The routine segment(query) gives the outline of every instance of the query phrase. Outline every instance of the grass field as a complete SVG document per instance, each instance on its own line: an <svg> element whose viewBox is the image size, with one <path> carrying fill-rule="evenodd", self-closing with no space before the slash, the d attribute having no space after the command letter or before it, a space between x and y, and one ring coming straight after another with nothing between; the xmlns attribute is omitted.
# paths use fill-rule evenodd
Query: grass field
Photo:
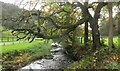
<svg viewBox="0 0 120 71"><path fill-rule="evenodd" d="M29 48L34 46L38 44L38 43L42 43L45 42L40 40L36 40L31 43L27 42L23 42L18 44L10 44L3 46L2 47L2 52L7 52L15 50L20 50L29 49Z"/></svg>

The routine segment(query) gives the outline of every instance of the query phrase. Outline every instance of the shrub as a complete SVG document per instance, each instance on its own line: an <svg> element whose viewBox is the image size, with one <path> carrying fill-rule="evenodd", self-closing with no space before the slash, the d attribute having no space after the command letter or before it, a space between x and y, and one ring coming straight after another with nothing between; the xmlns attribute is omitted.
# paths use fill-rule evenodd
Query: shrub
<svg viewBox="0 0 120 71"><path fill-rule="evenodd" d="M68 66L67 70L68 69L70 68L74 69L78 68L83 69L120 69L119 66L120 68L120 55L118 53L118 49L114 49L111 51L110 52L108 47L102 47L100 48L99 48L95 51L89 54L85 54L81 56L83 57L79 60L74 62L72 65Z"/></svg>

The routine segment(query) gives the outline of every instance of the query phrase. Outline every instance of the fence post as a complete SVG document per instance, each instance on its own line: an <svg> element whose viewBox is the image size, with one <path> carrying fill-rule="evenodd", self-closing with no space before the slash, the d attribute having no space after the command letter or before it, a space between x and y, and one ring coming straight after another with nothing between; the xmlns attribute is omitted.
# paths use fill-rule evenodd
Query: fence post
<svg viewBox="0 0 120 71"><path fill-rule="evenodd" d="M1 37L1 42L3 42L3 37Z"/></svg>
<svg viewBox="0 0 120 71"><path fill-rule="evenodd" d="M14 37L12 37L12 42L14 42Z"/></svg>
<svg viewBox="0 0 120 71"><path fill-rule="evenodd" d="M3 45L5 46L5 41Z"/></svg>
<svg viewBox="0 0 120 71"><path fill-rule="evenodd" d="M3 40L5 41L6 43L7 40L5 36ZM4 39L5 39L6 40L4 40Z"/></svg>
<svg viewBox="0 0 120 71"><path fill-rule="evenodd" d="M13 44L14 46L14 41Z"/></svg>
<svg viewBox="0 0 120 71"><path fill-rule="evenodd" d="M81 45L82 43L82 36L81 38Z"/></svg>
<svg viewBox="0 0 120 71"><path fill-rule="evenodd" d="M12 37L12 40L14 46L14 37Z"/></svg>
<svg viewBox="0 0 120 71"><path fill-rule="evenodd" d="M7 38L7 42L9 42L9 37L5 37Z"/></svg>

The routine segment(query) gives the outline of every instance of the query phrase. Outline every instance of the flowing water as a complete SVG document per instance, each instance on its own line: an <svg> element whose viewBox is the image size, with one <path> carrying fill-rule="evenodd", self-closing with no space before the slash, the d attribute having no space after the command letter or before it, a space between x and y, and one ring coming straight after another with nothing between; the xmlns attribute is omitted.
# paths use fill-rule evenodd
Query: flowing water
<svg viewBox="0 0 120 71"><path fill-rule="evenodd" d="M59 51L51 53L51 54L53 57L48 59L46 58L41 59L34 62L18 70L19 71L23 71L25 68L25 71L38 71L36 70L40 71L44 71L48 69L58 69L56 70L61 69L63 69L67 66L72 63L72 60L64 54L62 50L59 50ZM53 48L52 50L54 50Z"/></svg>

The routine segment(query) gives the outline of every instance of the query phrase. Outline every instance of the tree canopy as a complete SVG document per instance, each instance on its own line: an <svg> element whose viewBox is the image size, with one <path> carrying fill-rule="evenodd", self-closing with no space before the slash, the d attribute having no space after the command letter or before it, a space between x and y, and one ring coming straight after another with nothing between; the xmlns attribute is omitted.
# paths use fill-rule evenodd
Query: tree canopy
<svg viewBox="0 0 120 71"><path fill-rule="evenodd" d="M80 35L76 35L79 33L79 34L83 34L78 32L81 32L82 30L82 26L80 26L86 22L88 22L90 24L91 32L93 40L93 49L97 49L96 48L101 46L100 37L99 26L99 22L98 24L100 17L101 19L101 11L105 11L103 10L102 9L109 3L105 2L95 2L91 3L87 2L71 2L73 3L67 2L52 2L44 3L46 2L41 3L39 10L34 9L36 8L39 1L33 1L31 5L33 8L29 10L27 10L23 9L19 16L12 21L17 22L17 24L14 28L13 26L13 31L12 33L20 39L26 38L27 39L31 42L33 41L35 37L39 38L50 39L56 40L57 39L60 41L67 41L67 44L69 40L70 41L73 43L77 37L80 37ZM24 36L19 36L19 34L24 34ZM88 28L87 26L86 30ZM116 5L117 7L117 2ZM87 38L86 40L88 40ZM76 33L75 32L76 30Z"/></svg>

